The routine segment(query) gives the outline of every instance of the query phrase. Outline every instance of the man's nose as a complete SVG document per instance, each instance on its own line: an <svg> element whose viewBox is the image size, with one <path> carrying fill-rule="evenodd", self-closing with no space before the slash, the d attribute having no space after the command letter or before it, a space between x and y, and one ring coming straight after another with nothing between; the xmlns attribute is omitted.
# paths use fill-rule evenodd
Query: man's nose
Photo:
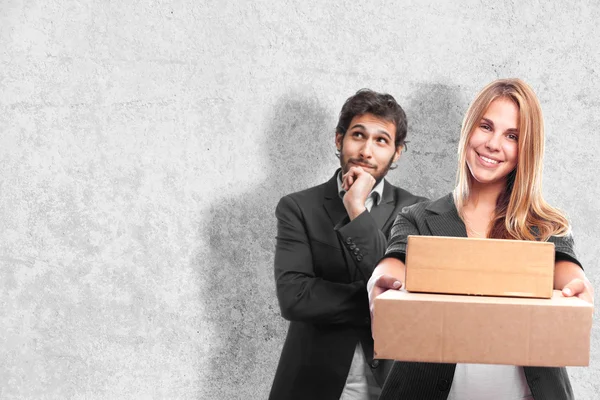
<svg viewBox="0 0 600 400"><path fill-rule="evenodd" d="M372 145L373 145L371 140L366 140L363 145L361 149L361 154L363 158L370 158L372 155Z"/></svg>

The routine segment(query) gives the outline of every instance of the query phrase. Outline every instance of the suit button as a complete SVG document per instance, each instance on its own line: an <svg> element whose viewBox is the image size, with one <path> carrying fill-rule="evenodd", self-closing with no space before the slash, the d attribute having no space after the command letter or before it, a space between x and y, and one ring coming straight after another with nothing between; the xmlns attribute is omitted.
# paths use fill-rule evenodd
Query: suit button
<svg viewBox="0 0 600 400"><path fill-rule="evenodd" d="M352 251L353 250L356 248L356 244L353 243L349 245L349 247Z"/></svg>
<svg viewBox="0 0 600 400"><path fill-rule="evenodd" d="M357 247L356 246L353 250L353 252L356 256L357 255L360 253L360 249Z"/></svg>
<svg viewBox="0 0 600 400"><path fill-rule="evenodd" d="M356 260L360 262L361 260L362 262L363 257L361 255L357 255L356 258Z"/></svg>
<svg viewBox="0 0 600 400"><path fill-rule="evenodd" d="M372 361L370 365L372 369L376 369L380 365L380 361L376 359Z"/></svg>
<svg viewBox="0 0 600 400"><path fill-rule="evenodd" d="M443 392L448 390L450 387L450 383L448 380L444 379L443 379L439 381L437 385L438 390Z"/></svg>
<svg viewBox="0 0 600 400"><path fill-rule="evenodd" d="M351 237L347 237L346 242L347 244L351 244L352 243L352 239Z"/></svg>

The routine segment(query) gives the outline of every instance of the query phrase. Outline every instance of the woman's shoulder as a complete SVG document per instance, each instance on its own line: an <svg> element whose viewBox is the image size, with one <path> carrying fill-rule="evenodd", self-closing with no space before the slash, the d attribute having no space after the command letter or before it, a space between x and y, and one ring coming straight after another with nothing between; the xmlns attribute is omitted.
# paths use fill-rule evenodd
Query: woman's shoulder
<svg viewBox="0 0 600 400"><path fill-rule="evenodd" d="M428 199L403 208L402 210L402 214L416 216L421 216L431 214L440 214L449 211L454 210L455 208L452 192L439 198L432 200Z"/></svg>

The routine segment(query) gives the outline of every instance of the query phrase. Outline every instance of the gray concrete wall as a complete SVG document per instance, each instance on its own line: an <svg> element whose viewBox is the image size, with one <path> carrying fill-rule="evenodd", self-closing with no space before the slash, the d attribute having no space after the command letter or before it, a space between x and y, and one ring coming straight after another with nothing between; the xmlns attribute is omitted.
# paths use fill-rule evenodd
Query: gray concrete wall
<svg viewBox="0 0 600 400"><path fill-rule="evenodd" d="M600 5L595 1L563 2L466 1L450 3L426 1L381 2L229 1L38 1L0 0L0 398L99 398L264 399L269 390L287 325L278 312L272 273L275 226L274 207L280 196L327 180L338 163L334 155L334 126L342 102L362 86L392 93L405 108L409 117L409 150L389 179L414 193L434 197L452 189L459 125L469 102L482 86L498 77L521 77L532 85L543 104L548 132L544 183L547 200L566 211L571 218L580 256L591 280L599 287L600 232L599 135ZM596 399L600 389L600 325L594 325L590 367L569 369L577 399Z"/></svg>

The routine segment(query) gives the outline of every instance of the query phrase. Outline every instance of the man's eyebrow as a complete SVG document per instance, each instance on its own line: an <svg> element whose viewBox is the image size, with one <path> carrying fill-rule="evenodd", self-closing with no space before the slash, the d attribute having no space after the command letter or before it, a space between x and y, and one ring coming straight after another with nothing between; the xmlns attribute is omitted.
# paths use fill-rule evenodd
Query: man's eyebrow
<svg viewBox="0 0 600 400"><path fill-rule="evenodd" d="M392 139L390 134L386 131L381 129L379 129L375 132L378 133L383 134L386 136L391 140ZM365 126L361 124L355 124L355 125L349 128L349 130L357 128L361 128L366 131L367 130Z"/></svg>

